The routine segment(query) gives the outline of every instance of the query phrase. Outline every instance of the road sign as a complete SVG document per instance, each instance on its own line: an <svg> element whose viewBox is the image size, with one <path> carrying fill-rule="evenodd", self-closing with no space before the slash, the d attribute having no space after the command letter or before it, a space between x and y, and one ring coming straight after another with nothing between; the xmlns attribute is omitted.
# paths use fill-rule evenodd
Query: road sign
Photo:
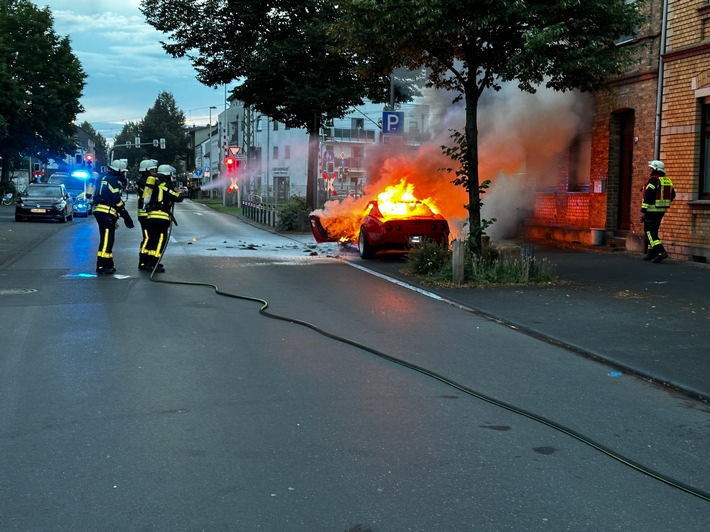
<svg viewBox="0 0 710 532"><path fill-rule="evenodd" d="M404 133L404 112L396 112L386 111L383 112L382 125L382 132L388 134L400 134Z"/></svg>
<svg viewBox="0 0 710 532"><path fill-rule="evenodd" d="M327 162L333 161L335 157L334 152L331 150L325 150L323 153L323 160Z"/></svg>

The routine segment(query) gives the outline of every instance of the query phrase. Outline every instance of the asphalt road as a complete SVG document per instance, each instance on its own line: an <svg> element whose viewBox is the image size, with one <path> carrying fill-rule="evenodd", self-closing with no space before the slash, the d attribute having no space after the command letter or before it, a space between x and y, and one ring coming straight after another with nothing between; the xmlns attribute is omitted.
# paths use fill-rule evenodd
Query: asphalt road
<svg viewBox="0 0 710 532"><path fill-rule="evenodd" d="M289 531L620 530L706 530L710 519L710 502L699 495L710 492L710 417L706 404L635 378L619 378L608 366L366 271L373 266L334 248L315 246L309 235L279 236L187 201L176 209L177 220L158 283L136 269L139 232L120 227L114 252L118 275L98 278L94 274L97 233L92 218L63 224L15 223L6 207L0 213L0 314L4 330L0 372L0 530L245 530Z"/></svg>

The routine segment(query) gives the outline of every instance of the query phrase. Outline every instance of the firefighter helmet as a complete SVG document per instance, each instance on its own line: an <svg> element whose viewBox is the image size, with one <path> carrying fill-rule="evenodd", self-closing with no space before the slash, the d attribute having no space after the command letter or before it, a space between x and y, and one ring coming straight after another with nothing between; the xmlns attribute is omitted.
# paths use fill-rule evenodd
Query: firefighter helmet
<svg viewBox="0 0 710 532"><path fill-rule="evenodd" d="M118 160L114 160L110 163L109 168L115 172L119 172L119 173L127 170L127 165L124 161Z"/></svg>
<svg viewBox="0 0 710 532"><path fill-rule="evenodd" d="M652 170L665 173L665 166L663 162L659 160L652 160L654 161L649 161L648 165Z"/></svg>
<svg viewBox="0 0 710 532"><path fill-rule="evenodd" d="M160 175L166 176L170 176L174 173L174 169L171 165L165 164L164 164L157 167L157 173Z"/></svg>
<svg viewBox="0 0 710 532"><path fill-rule="evenodd" d="M147 172L153 169L157 169L157 163L153 160L147 159L141 161L139 167L139 172Z"/></svg>

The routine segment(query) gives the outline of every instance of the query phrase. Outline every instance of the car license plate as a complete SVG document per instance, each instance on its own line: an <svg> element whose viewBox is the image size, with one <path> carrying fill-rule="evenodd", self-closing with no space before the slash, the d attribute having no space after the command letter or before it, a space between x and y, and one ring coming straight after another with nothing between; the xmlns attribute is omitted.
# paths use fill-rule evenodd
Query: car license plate
<svg viewBox="0 0 710 532"><path fill-rule="evenodd" d="M30 210L32 211L30 212L35 213L45 213L46 211L46 209L34 208Z"/></svg>
<svg viewBox="0 0 710 532"><path fill-rule="evenodd" d="M422 243L423 237L421 236L415 235L413 235L409 237L409 240L410 244L418 244Z"/></svg>

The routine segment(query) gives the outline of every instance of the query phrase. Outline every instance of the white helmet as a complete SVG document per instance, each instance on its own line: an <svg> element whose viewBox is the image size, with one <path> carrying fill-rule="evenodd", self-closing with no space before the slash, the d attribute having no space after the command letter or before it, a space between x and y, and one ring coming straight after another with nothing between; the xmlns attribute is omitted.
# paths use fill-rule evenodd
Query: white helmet
<svg viewBox="0 0 710 532"><path fill-rule="evenodd" d="M174 173L174 169L171 165L165 164L158 166L157 171L158 174L166 176L170 176Z"/></svg>
<svg viewBox="0 0 710 532"><path fill-rule="evenodd" d="M125 162L120 160L114 160L110 163L109 168L112 170L116 172L120 172L125 171L127 170L127 166Z"/></svg>
<svg viewBox="0 0 710 532"><path fill-rule="evenodd" d="M665 166L663 162L659 160L652 160L654 161L649 161L648 166L655 171L657 171L665 173Z"/></svg>
<svg viewBox="0 0 710 532"><path fill-rule="evenodd" d="M142 160L140 163L139 168L139 172L147 172L153 169L157 169L157 162L154 160Z"/></svg>

